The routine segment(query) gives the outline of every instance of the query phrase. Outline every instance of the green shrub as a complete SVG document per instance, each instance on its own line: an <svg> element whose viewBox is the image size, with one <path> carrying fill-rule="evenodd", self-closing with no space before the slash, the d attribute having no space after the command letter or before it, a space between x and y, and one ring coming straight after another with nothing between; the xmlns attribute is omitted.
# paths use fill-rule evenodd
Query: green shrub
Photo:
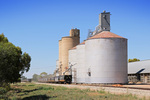
<svg viewBox="0 0 150 100"><path fill-rule="evenodd" d="M5 84L4 87L8 92L10 89L11 89L10 84Z"/></svg>
<svg viewBox="0 0 150 100"><path fill-rule="evenodd" d="M101 90L97 92L104 94L106 92L103 90Z"/></svg>
<svg viewBox="0 0 150 100"><path fill-rule="evenodd" d="M7 91L10 90L10 84L5 82L1 82L3 83L0 83L0 87L2 87L6 88Z"/></svg>
<svg viewBox="0 0 150 100"><path fill-rule="evenodd" d="M2 87L0 87L0 95L5 94L7 92L6 88Z"/></svg>

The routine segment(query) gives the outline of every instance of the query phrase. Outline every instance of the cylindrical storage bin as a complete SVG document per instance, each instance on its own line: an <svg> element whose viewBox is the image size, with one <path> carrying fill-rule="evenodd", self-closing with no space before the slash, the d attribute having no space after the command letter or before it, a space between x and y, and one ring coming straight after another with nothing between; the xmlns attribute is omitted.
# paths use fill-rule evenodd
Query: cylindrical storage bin
<svg viewBox="0 0 150 100"><path fill-rule="evenodd" d="M71 29L70 32L70 36L62 37L62 38L59 42L59 71L60 75L64 75L63 74L67 75L69 74L65 71L67 71L69 67L68 62L69 59L68 58L69 55L68 54L69 50L71 49L80 43L80 30L78 29Z"/></svg>
<svg viewBox="0 0 150 100"><path fill-rule="evenodd" d="M77 56L77 83L85 83L85 76L86 72L85 67L85 43L84 42L78 45L77 46L76 52L77 50L76 54L77 52L77 54L76 58Z"/></svg>
<svg viewBox="0 0 150 100"><path fill-rule="evenodd" d="M77 79L77 71L76 73L77 66L76 68L77 64L76 59L77 61L76 56L76 48L72 48L74 49L70 49L69 52L69 64L72 65L73 65L71 69L71 74L69 75L72 75L72 83L76 83L77 81L76 77Z"/></svg>
<svg viewBox="0 0 150 100"><path fill-rule="evenodd" d="M87 74L86 75L86 83L111 83L109 84L118 83L127 83L127 39L112 33L107 31L104 31L88 39L85 43L85 66Z"/></svg>
<svg viewBox="0 0 150 100"><path fill-rule="evenodd" d="M72 37L62 37L61 48L61 54L62 68L62 75L64 71L65 72L68 67L68 53L69 49L73 48L73 44L74 40Z"/></svg>
<svg viewBox="0 0 150 100"><path fill-rule="evenodd" d="M69 49L70 49L77 45L78 43L79 45L79 37L72 37L68 36L70 37L62 37L61 46L61 65L62 63L61 68L62 66L61 70L62 74L67 70L69 66L68 65L68 59L69 61L68 56Z"/></svg>

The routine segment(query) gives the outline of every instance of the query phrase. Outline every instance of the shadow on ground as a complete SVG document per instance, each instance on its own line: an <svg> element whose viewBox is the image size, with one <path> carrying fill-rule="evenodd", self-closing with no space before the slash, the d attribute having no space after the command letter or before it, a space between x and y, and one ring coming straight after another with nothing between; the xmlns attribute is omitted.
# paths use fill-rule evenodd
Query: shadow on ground
<svg viewBox="0 0 150 100"><path fill-rule="evenodd" d="M4 96L1 96L0 94L0 100L9 100L8 97Z"/></svg>
<svg viewBox="0 0 150 100"><path fill-rule="evenodd" d="M11 88L11 90L17 92L15 93L19 93L23 91L23 89L15 88Z"/></svg>
<svg viewBox="0 0 150 100"><path fill-rule="evenodd" d="M23 92L29 92L27 93L32 92L40 89L33 89L31 90L23 90Z"/></svg>
<svg viewBox="0 0 150 100"><path fill-rule="evenodd" d="M51 97L44 95L37 95L35 96L31 96L21 99L24 100L47 100L51 98L56 98L58 96L49 96Z"/></svg>

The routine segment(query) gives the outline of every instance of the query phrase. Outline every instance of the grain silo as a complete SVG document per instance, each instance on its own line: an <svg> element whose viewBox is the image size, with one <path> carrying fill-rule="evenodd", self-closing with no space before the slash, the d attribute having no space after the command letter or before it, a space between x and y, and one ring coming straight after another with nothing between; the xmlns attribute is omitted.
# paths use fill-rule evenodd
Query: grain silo
<svg viewBox="0 0 150 100"><path fill-rule="evenodd" d="M76 77L77 79L77 70L76 72L77 68L76 65L77 67L77 61L76 56L77 58L76 51L76 47L73 47L73 48L69 50L69 64L72 64L73 65L72 68L70 75L72 75L72 83L76 83L77 81Z"/></svg>
<svg viewBox="0 0 150 100"><path fill-rule="evenodd" d="M86 40L85 45L85 69L87 73L86 76L86 83L127 83L127 39L117 35L108 31L104 31L102 32L97 34L90 38Z"/></svg>
<svg viewBox="0 0 150 100"><path fill-rule="evenodd" d="M77 50L76 48L76 52L77 56L76 55L77 61L77 71L76 69L77 75L77 83L85 83L85 76L86 72L85 67L85 41L76 46Z"/></svg>
<svg viewBox="0 0 150 100"><path fill-rule="evenodd" d="M68 69L68 55L69 49L70 49L79 44L80 42L80 36L79 38L80 34L80 30L78 29L71 29L70 32L70 36L62 37L62 38L59 43L59 47L60 45L59 50L60 48L59 53L60 51L59 56L60 56L59 59L60 57L59 61L60 65L59 63L60 67L59 65L60 76L61 75Z"/></svg>

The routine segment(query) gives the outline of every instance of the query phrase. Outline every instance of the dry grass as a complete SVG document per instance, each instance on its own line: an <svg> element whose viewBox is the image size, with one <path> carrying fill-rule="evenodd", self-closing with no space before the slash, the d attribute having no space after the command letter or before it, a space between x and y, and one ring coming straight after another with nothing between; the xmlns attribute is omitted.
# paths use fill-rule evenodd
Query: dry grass
<svg viewBox="0 0 150 100"><path fill-rule="evenodd" d="M135 96L131 95L118 95L107 93L104 91L103 90L99 91L91 91L88 89L82 90L75 88L72 89L64 87L56 86L44 85L40 84L26 83L19 83L11 85L12 89L6 94L0 97L1 99L8 100L6 99L15 100L50 100L48 99L57 100L143 100L145 99L140 99Z"/></svg>

